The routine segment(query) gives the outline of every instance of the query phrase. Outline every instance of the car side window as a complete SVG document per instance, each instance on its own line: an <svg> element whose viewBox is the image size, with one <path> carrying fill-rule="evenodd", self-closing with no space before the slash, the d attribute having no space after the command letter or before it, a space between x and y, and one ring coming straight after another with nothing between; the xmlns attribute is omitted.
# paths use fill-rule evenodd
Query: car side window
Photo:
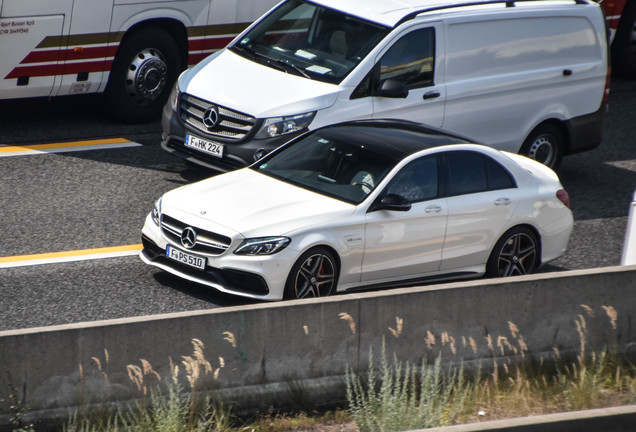
<svg viewBox="0 0 636 432"><path fill-rule="evenodd" d="M397 40L384 55L379 62L380 74L380 83L387 79L393 79L401 81L405 83L409 89L418 88L433 85L435 35L433 27L416 30L411 32Z"/></svg>
<svg viewBox="0 0 636 432"><path fill-rule="evenodd" d="M481 192L489 190L496 190L516 187L516 183L510 173L498 163L489 157L475 152L467 151L451 151L444 154L446 180L445 185L445 189L446 195L450 196Z"/></svg>
<svg viewBox="0 0 636 432"><path fill-rule="evenodd" d="M387 187L386 194L393 194L398 195L406 199L412 203L432 199L438 197L438 169L437 156L426 156L411 162L401 169L395 176Z"/></svg>
<svg viewBox="0 0 636 432"><path fill-rule="evenodd" d="M486 164L488 179L488 190L496 190L514 188L517 186L515 181L511 174L502 166L499 163L488 157L484 157Z"/></svg>

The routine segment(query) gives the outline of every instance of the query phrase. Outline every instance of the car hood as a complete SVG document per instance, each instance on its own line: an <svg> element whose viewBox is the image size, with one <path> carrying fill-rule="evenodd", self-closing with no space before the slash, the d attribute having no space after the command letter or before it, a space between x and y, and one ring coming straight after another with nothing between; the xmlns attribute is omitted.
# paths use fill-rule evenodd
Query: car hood
<svg viewBox="0 0 636 432"><path fill-rule="evenodd" d="M246 168L216 176L166 193L162 200L162 211L187 223L201 228L231 236L238 234L246 237L286 235L303 228L343 218L353 213L357 207L350 204L315 193L275 179Z"/></svg>
<svg viewBox="0 0 636 432"><path fill-rule="evenodd" d="M223 49L182 74L179 80L180 90L216 104L259 118L301 114L326 108L334 104L338 96L339 86L294 75L260 64L237 55L227 49Z"/></svg>

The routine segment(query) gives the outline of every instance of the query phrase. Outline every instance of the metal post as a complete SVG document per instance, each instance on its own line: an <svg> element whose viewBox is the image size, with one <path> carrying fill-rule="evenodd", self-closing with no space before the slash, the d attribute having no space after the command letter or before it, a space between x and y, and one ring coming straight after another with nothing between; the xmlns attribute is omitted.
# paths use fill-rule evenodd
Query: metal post
<svg viewBox="0 0 636 432"><path fill-rule="evenodd" d="M636 190L635 192L630 207L624 243L623 254L622 253L621 265L632 265L636 264L636 221L633 219L636 218Z"/></svg>

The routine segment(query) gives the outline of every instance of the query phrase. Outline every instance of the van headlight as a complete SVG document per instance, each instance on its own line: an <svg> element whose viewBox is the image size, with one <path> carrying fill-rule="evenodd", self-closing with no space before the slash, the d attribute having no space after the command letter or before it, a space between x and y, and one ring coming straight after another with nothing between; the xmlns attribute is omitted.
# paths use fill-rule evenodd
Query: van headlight
<svg viewBox="0 0 636 432"><path fill-rule="evenodd" d="M315 112L307 113L293 116L268 118L264 120L262 125L254 137L257 139L262 139L271 138L289 133L296 132L307 128L315 116Z"/></svg>
<svg viewBox="0 0 636 432"><path fill-rule="evenodd" d="M287 237L263 237L261 238L253 238L245 239L241 244L234 252L234 254L241 255L269 255L274 254L282 250L290 243L291 239Z"/></svg>
<svg viewBox="0 0 636 432"><path fill-rule="evenodd" d="M177 79L172 89L169 99L170 106L173 111L177 111L177 108L180 95L180 89L178 83L178 79Z"/></svg>
<svg viewBox="0 0 636 432"><path fill-rule="evenodd" d="M155 203L153 208L152 215L152 219L154 223L158 226L160 225L161 212L161 208L162 198L159 198Z"/></svg>

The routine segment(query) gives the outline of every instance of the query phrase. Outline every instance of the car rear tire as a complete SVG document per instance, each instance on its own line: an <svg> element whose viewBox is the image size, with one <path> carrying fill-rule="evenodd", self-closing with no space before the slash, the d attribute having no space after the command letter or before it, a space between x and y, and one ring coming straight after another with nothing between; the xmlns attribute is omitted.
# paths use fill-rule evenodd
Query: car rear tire
<svg viewBox="0 0 636 432"><path fill-rule="evenodd" d="M303 254L296 262L292 268L288 277L285 288L284 298L289 299L295 299L325 297L330 295L334 292L337 285L338 275L338 264L333 254L326 248L319 247L310 250Z"/></svg>
<svg viewBox="0 0 636 432"><path fill-rule="evenodd" d="M182 67L177 43L167 31L157 28L146 28L126 39L122 43L114 61L106 90L106 98L113 114L118 119L127 123L138 123L145 122L158 118L169 96L172 87Z"/></svg>
<svg viewBox="0 0 636 432"><path fill-rule="evenodd" d="M488 260L486 268L486 275L489 277L505 277L519 275L524 275L532 273L539 264L539 253L540 251L538 239L534 232L528 228L520 226L521 227L515 227L505 232L495 245Z"/></svg>
<svg viewBox="0 0 636 432"><path fill-rule="evenodd" d="M563 136L559 128L551 124L543 124L538 126L529 134L521 148L520 153L521 154L537 161L555 170L557 169L562 159L564 146L563 141Z"/></svg>

